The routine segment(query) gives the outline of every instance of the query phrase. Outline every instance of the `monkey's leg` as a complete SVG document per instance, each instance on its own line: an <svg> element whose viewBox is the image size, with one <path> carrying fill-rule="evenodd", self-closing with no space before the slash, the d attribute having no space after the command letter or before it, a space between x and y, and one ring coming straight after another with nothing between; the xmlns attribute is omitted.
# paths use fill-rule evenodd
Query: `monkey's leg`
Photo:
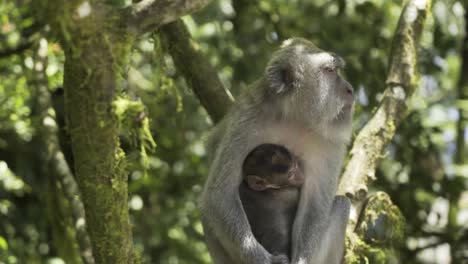
<svg viewBox="0 0 468 264"><path fill-rule="evenodd" d="M292 263L297 264L326 264L317 260L324 260L324 252L321 252L322 247L321 246L323 236L324 238L326 227L327 229L326 221L329 219L322 213L312 215L310 214L298 221L301 226L298 230L293 232L293 242Z"/></svg>
<svg viewBox="0 0 468 264"><path fill-rule="evenodd" d="M293 226L292 239L292 259L291 263L298 264L329 264L323 262L328 252L328 248L323 245L331 221L330 217L334 202L335 186L334 182L318 182L311 180L306 180L302 188L300 200ZM310 179L325 179L323 178L315 177L310 173ZM318 172L319 166L314 168ZM328 181L334 180L331 178L327 178Z"/></svg>
<svg viewBox="0 0 468 264"><path fill-rule="evenodd" d="M292 259L291 263L298 264L323 264L322 262L316 261L323 259L324 252L321 252L321 243L327 228L328 214L329 212L320 211L320 205L312 203L309 203L303 207L309 208L308 210L302 209L302 211L298 211L293 228L292 241Z"/></svg>
<svg viewBox="0 0 468 264"><path fill-rule="evenodd" d="M323 246L323 249L328 252L324 262L323 263L337 264L342 263L344 252L346 230L351 204L350 200L344 196L336 196L333 205L332 210L330 214L330 224L325 235Z"/></svg>

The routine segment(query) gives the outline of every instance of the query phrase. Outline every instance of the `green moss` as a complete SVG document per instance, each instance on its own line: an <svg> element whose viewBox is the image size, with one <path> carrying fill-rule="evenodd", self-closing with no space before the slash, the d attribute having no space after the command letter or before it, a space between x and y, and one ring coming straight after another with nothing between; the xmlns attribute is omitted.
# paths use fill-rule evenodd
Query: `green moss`
<svg viewBox="0 0 468 264"><path fill-rule="evenodd" d="M115 24L116 17L104 10L100 10L103 14L96 13L76 22L75 28L67 29L73 41L73 46L63 43L66 54L64 86L65 90L65 103L68 110L68 120L75 162L76 174L86 211L86 219L95 257L97 263L125 263L134 261L130 255L134 255L131 229L128 217L128 168L126 156L120 146L119 136L122 128L126 126L144 152L154 146L154 142L150 135L146 119L138 128L131 122L136 119L134 113L144 108L133 103L120 104L116 95L120 94L122 89L121 85L134 37L122 31Z"/></svg>
<svg viewBox="0 0 468 264"><path fill-rule="evenodd" d="M392 259L392 253L387 250L383 248L375 247L361 240L355 233L351 235L347 236L347 244L352 243L353 245L353 250L348 252L345 257L345 263L356 264L369 264L392 263L388 260Z"/></svg>
<svg viewBox="0 0 468 264"><path fill-rule="evenodd" d="M133 159L137 159L143 169L147 169L149 164L147 152L151 152L155 150L156 144L152 136L149 126L149 119L146 117L144 105L139 101L132 101L122 97L118 97L113 103L114 112L116 115L122 127L121 131L131 145L139 150L136 156L129 156L129 160L132 164Z"/></svg>
<svg viewBox="0 0 468 264"><path fill-rule="evenodd" d="M348 235L347 240L347 252L345 258L345 263L398 263L398 256L396 248L400 247L404 240L405 221L399 209L393 205L388 195L382 192L377 192L370 197L367 201L364 213L360 220L355 233Z"/></svg>

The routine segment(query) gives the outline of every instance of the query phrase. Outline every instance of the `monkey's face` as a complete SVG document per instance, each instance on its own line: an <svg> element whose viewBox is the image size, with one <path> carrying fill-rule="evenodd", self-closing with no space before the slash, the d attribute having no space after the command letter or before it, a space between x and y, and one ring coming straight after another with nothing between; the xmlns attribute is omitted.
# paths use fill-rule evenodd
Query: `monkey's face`
<svg viewBox="0 0 468 264"><path fill-rule="evenodd" d="M342 127L350 124L354 102L353 91L353 87L339 75L339 70L344 67L344 60L337 56L323 51L318 53L308 54L305 57L305 69L309 69L304 74L304 78L303 89L299 89L297 93L302 94L304 97L309 96L312 98L308 105L310 106L310 111L312 115L317 115L325 126L337 127ZM297 102L307 104L307 101Z"/></svg>
<svg viewBox="0 0 468 264"><path fill-rule="evenodd" d="M322 134L334 140L348 141L350 136L352 116L354 103L353 88L349 83L340 76L339 72L344 66L344 60L335 54L320 50L309 41L301 39L294 39L285 42L282 47L274 56L267 69L267 94L274 97L283 117L287 119L298 121L310 128L317 130Z"/></svg>

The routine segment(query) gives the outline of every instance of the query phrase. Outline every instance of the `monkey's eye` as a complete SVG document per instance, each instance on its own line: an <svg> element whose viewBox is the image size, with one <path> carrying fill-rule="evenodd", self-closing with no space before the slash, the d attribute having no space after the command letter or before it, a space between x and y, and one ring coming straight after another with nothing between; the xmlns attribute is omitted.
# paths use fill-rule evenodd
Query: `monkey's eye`
<svg viewBox="0 0 468 264"><path fill-rule="evenodd" d="M290 166L284 165L274 164L276 165L272 165L273 172L274 171L275 171L279 173L286 173L288 171L289 167Z"/></svg>

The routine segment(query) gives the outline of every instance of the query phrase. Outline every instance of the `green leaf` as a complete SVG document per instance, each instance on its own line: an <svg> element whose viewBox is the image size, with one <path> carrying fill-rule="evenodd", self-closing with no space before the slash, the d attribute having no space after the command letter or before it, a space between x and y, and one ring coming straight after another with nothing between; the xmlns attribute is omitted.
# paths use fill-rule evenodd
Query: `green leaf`
<svg viewBox="0 0 468 264"><path fill-rule="evenodd" d="M9 249L8 248L8 244L6 240L4 238L0 236L0 249L5 250Z"/></svg>

